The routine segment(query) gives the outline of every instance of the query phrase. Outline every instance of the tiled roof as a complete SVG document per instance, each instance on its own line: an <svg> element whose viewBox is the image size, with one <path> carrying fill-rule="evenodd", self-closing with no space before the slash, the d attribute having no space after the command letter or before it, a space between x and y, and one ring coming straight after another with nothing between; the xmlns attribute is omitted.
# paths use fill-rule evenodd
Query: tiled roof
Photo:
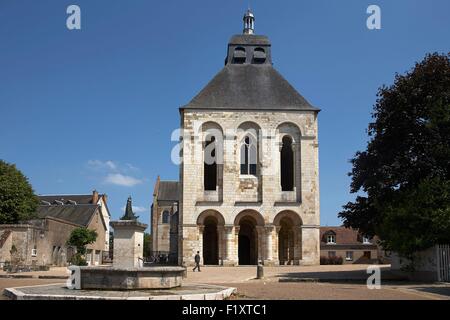
<svg viewBox="0 0 450 320"><path fill-rule="evenodd" d="M84 204L79 204L77 205L42 205L38 206L37 213L38 217L42 219L49 217L55 218L79 225L87 227L93 216L96 212L98 208L98 205Z"/></svg>
<svg viewBox="0 0 450 320"><path fill-rule="evenodd" d="M159 187L157 193L157 200L160 201L179 201L180 197L181 188L180 187L180 183L177 181L160 181L159 183Z"/></svg>

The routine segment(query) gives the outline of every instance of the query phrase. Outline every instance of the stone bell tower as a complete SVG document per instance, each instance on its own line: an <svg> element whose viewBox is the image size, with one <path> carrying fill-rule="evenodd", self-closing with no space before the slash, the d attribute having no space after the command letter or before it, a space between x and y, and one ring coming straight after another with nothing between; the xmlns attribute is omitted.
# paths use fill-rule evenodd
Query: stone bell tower
<svg viewBox="0 0 450 320"><path fill-rule="evenodd" d="M267 265L288 264L319 265L320 247L319 235L320 217L319 192L318 138L317 116L320 110L312 105L273 67L271 43L267 36L255 34L255 16L249 9L243 16L243 33L232 36L228 42L225 66L189 103L180 108L181 124L183 130L182 145L182 163L180 167L179 237L178 260L192 265L196 251L200 251L204 264L219 265L253 265L261 262Z"/></svg>

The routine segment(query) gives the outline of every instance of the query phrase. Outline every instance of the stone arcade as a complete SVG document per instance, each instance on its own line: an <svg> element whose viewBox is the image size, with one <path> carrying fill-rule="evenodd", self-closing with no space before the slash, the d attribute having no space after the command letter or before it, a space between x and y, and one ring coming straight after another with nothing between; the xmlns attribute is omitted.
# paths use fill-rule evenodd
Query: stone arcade
<svg viewBox="0 0 450 320"><path fill-rule="evenodd" d="M151 227L154 240L153 252L169 251L176 254L179 264L193 265L195 252L200 251L205 265L253 265L261 262L266 265L290 264L314 265L319 264L320 248L319 232L320 220L319 195L318 138L317 116L320 110L309 104L272 66L271 44L268 37L254 34L254 15L248 10L244 17L244 34L232 36L229 42L224 67L190 103L180 108L182 135L180 143L182 150L182 162L180 166L180 183L158 181L155 188ZM176 229L171 224L171 218L176 218ZM170 199L164 199L163 194L170 194ZM179 234L173 236L173 230Z"/></svg>

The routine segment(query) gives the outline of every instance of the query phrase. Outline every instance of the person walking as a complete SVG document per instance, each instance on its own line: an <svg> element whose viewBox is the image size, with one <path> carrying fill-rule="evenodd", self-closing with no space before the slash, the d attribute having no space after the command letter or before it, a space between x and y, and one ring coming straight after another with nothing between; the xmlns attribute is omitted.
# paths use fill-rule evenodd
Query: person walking
<svg viewBox="0 0 450 320"><path fill-rule="evenodd" d="M201 273L200 267L200 263L201 257L200 259L199 251L197 251L197 255L196 253L194 260L195 260L195 268L194 266L193 271L194 273L197 268L199 273L200 271Z"/></svg>

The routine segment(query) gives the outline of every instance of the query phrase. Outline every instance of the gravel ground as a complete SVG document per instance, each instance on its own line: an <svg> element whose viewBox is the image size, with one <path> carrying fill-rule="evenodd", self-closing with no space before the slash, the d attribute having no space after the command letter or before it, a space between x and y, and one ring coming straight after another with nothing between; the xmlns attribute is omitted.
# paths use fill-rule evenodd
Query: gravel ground
<svg viewBox="0 0 450 320"><path fill-rule="evenodd" d="M432 287L431 291L443 293L445 289L447 295L438 295L425 292L421 290L417 290L417 286L411 286L407 285L397 286L385 285L379 290L369 290L365 285L357 284L312 283L290 283L268 282L254 280L243 283L233 283L233 286L237 288L237 299L274 300L450 300L450 285L444 288L438 288Z"/></svg>
<svg viewBox="0 0 450 320"><path fill-rule="evenodd" d="M291 299L300 300L327 300L331 299L344 300L407 300L450 299L450 284L414 284L404 281L396 283L389 281L382 283L381 290L369 290L362 280L358 283L353 283L303 282L278 282L279 277L286 278L308 277L327 279L367 279L366 265L351 265L349 266L329 266L299 267L289 266L264 268L266 280L254 280L256 273L256 267L236 267L232 268L202 267L202 272L193 272L188 269L188 277L183 283L187 285L199 283L214 284L238 288L238 294L237 299L278 299L287 300ZM24 279L0 278L0 293L4 288L13 287L39 285L65 282L60 279ZM34 276L41 275L65 275L65 268L55 268L48 272L33 273ZM389 266L382 266L382 278L389 278ZM1 295L0 295L0 299L8 299Z"/></svg>

